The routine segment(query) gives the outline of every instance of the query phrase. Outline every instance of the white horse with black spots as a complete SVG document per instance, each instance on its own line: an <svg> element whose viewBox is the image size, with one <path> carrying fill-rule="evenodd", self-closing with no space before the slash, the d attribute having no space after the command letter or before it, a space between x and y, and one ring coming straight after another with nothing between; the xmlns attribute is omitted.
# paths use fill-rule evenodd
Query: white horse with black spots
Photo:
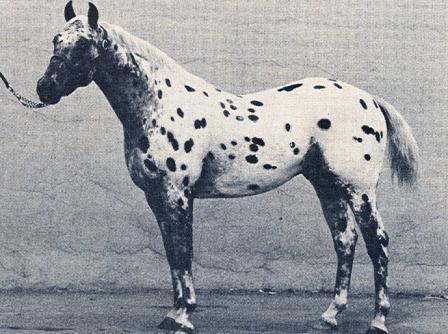
<svg viewBox="0 0 448 334"><path fill-rule="evenodd" d="M123 126L126 164L133 182L144 191L147 201L159 224L171 272L174 292L174 306L159 327L188 334L194 332L190 316L196 305L192 274L193 247L192 243L193 203L195 198L224 198L254 195L271 190L300 174L310 181L318 196L333 239L338 261L334 298L321 318L329 328L337 327L336 316L346 307L357 234L355 226L357 222L365 241L374 269L375 295L375 314L368 333L387 333L385 322L390 306L387 287L388 237L376 205L376 188L387 146L390 154L392 170L401 182L414 183L417 170L417 145L406 122L392 106L362 90L337 80L321 78L307 78L281 87L242 96L226 92L189 73L157 48L114 25L98 21L98 9L90 3L88 17L76 16L70 1L65 8L66 27L54 39L54 54L45 73L38 83L37 91L42 102L52 105L78 88L95 82L107 98Z"/></svg>

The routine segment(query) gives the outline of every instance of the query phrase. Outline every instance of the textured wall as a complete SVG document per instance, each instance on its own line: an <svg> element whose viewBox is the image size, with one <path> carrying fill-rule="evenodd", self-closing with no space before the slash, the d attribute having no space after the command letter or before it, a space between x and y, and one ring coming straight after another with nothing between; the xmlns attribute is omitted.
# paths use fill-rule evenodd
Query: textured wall
<svg viewBox="0 0 448 334"><path fill-rule="evenodd" d="M379 186L379 205L391 238L391 286L394 291L436 293L448 291L447 156L448 55L447 50L448 13L446 1L277 1L273 0L227 1L147 1L139 0L115 2L96 0L102 18L119 25L158 46L194 73L230 91L244 93L283 84L307 76L335 77L383 97L396 106L409 122L421 147L421 178L417 190L400 189L392 185L386 168ZM124 164L121 125L97 87L93 85L77 92L54 107L35 112L23 109L3 88L0 95L0 288L37 288L104 289L154 287L170 288L168 270L157 225L145 203L143 193L132 184ZM332 289L336 262L330 236L311 186L300 177L269 193L245 199L196 201L195 213L196 280L199 288L261 288ZM63 13L64 1L0 1L1 45L0 68L20 92L33 97L36 81L45 69L52 51L51 39L64 25ZM358 246L353 279L353 291L372 291L372 271L362 240ZM86 1L74 1L78 12L86 11Z"/></svg>

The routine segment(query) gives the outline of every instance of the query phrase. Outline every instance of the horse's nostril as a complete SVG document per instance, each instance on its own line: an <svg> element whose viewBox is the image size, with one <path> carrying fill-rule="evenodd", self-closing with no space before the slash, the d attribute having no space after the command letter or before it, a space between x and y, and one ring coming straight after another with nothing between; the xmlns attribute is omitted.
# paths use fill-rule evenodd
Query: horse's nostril
<svg viewBox="0 0 448 334"><path fill-rule="evenodd" d="M56 86L56 84L54 80L43 78L42 78L38 81L37 88L37 93L40 95L47 95L51 93L55 90Z"/></svg>
<svg viewBox="0 0 448 334"><path fill-rule="evenodd" d="M38 82L36 90L38 95L39 95L40 100L45 103L50 103L57 100L54 98L60 95L57 93L57 89L56 83L55 81L46 77L42 77Z"/></svg>

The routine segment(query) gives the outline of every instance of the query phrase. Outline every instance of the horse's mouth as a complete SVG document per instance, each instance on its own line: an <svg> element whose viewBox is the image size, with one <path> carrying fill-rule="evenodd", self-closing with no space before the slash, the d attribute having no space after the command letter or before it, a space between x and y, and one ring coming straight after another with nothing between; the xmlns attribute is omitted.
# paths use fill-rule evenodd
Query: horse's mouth
<svg viewBox="0 0 448 334"><path fill-rule="evenodd" d="M46 104L51 105L57 104L61 99L63 97L59 95L47 94L41 94L43 95L39 95L39 97L40 101Z"/></svg>

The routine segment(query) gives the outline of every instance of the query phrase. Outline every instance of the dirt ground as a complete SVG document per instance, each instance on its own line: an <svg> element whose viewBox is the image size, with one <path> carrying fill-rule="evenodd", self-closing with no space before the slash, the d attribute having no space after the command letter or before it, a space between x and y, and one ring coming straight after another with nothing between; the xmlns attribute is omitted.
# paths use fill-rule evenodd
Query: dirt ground
<svg viewBox="0 0 448 334"><path fill-rule="evenodd" d="M112 294L82 293L5 293L0 295L0 333L85 333L167 333L156 329L157 325L169 309L171 298L169 291L148 291L140 293L118 293ZM193 318L196 328L196 333L224 333L231 334L254 333L314 333L319 334L336 332L313 329L318 318L329 302L329 295L318 293L284 293L271 295L266 293L233 292L225 293L220 292L200 291L199 296L200 305ZM425 297L392 296L392 311L389 318L389 330L391 334L438 333L448 334L448 301L442 298ZM364 333L367 328L373 309L373 298L369 296L355 296L350 299L349 308L340 316L338 332L347 334Z"/></svg>

